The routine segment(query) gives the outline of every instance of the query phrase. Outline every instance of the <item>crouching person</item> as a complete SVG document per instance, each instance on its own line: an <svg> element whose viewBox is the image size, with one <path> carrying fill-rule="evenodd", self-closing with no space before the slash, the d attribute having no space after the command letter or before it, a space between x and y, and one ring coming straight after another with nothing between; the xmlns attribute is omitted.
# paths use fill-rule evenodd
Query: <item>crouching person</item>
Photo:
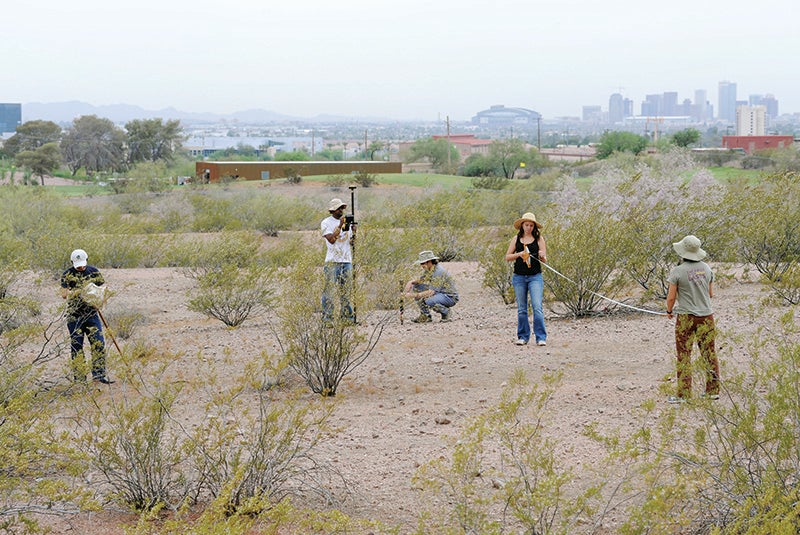
<svg viewBox="0 0 800 535"><path fill-rule="evenodd" d="M441 315L441 322L450 322L450 310L458 301L458 295L453 278L443 267L438 264L438 257L431 251L422 251L415 263L423 267L423 273L419 279L415 279L407 282L404 289L404 296L415 299L420 309L420 315L411 321L418 323L432 322L431 310L435 311Z"/></svg>

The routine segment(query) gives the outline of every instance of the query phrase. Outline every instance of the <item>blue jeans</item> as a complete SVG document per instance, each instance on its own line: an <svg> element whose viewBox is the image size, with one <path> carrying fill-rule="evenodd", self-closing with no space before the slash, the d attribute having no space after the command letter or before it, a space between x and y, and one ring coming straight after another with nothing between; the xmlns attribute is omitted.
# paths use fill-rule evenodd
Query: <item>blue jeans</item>
<svg viewBox="0 0 800 535"><path fill-rule="evenodd" d="M353 288L352 263L344 263L326 262L323 269L325 278L325 284L322 296L322 315L324 321L331 321L333 317L334 303L335 297L338 293L341 309L341 317L347 320L353 321L355 319L353 310L350 302L350 294Z"/></svg>
<svg viewBox="0 0 800 535"><path fill-rule="evenodd" d="M512 281L516 297L518 317L517 337L527 342L530 338L530 323L528 317L528 296L530 293L530 301L533 314L533 328L536 342L545 341L547 336L545 327L543 311L543 282L542 273L534 275L523 275L513 274Z"/></svg>
<svg viewBox="0 0 800 535"><path fill-rule="evenodd" d="M85 368L82 372L84 355L83 348L85 337L89 340L92 358L91 370L93 378L97 379L105 377L106 373L105 366L105 344L102 332L102 324L99 316L96 312L87 316L76 318L68 318L67 325L70 336L70 341L73 370L76 380L85 380Z"/></svg>
<svg viewBox="0 0 800 535"><path fill-rule="evenodd" d="M449 313L449 309L455 305L456 301L451 297L443 293L436 293L432 296L427 298L416 300L422 314L430 316L430 311L431 309L446 317ZM428 284L415 284L413 287L413 291L418 292L422 292L430 289Z"/></svg>

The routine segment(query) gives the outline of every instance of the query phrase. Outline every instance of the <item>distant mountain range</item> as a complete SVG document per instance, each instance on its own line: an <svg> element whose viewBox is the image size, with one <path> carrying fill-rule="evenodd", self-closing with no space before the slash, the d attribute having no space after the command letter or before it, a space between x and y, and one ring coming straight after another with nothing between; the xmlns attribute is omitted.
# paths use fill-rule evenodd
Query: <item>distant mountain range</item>
<svg viewBox="0 0 800 535"><path fill-rule="evenodd" d="M93 115L109 119L115 123L124 123L136 119L161 118L167 120L176 119L185 124L200 123L213 123L227 121L249 124L261 124L277 122L334 123L359 122L382 123L397 121L386 118L363 118L329 115L320 115L310 118L295 117L261 109L253 109L240 111L230 114L219 114L204 112L185 112L171 107L158 110L149 110L133 105L123 104L96 106L78 101L52 103L26 103L22 105L22 122L33 120L48 120L60 124L71 123L75 118L85 115Z"/></svg>

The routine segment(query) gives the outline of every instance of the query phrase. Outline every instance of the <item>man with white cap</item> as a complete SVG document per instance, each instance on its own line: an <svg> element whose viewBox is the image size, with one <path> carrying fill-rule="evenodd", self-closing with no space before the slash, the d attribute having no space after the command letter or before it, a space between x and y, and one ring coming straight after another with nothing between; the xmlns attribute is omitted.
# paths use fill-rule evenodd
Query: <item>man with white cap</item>
<svg viewBox="0 0 800 535"><path fill-rule="evenodd" d="M337 293L339 298L341 308L340 313L343 320L355 323L354 312L350 302L350 294L353 288L352 255L352 243L355 238L356 223L349 224L344 214L347 204L337 197L329 201L328 210L330 215L321 222L321 232L326 244L326 254L324 267L325 285L322 296L322 311L323 321L328 322L332 321L334 312L334 299Z"/></svg>
<svg viewBox="0 0 800 535"><path fill-rule="evenodd" d="M106 350L102 329L102 324L97 308L85 300L84 293L87 286L91 283L101 287L104 283L104 278L97 268L88 264L88 255L83 249L76 249L71 254L72 267L63 272L61 279L62 297L67 300L67 323L70 339L73 374L76 382L86 382L85 360L83 349L84 339L88 338L92 355L91 370L93 381L104 384L114 383L107 377L105 365Z"/></svg>
<svg viewBox="0 0 800 535"><path fill-rule="evenodd" d="M707 254L701 247L701 242L696 236L688 235L679 242L673 244L673 249L682 259L681 263L672 269L667 279L669 286L666 302L667 315L670 320L676 314L675 335L677 355L677 395L669 397L669 403L682 403L692 396L692 377L691 354L694 343L698 344L706 377L704 396L713 399L719 399L719 366L715 351L715 325L711 300L713 296L713 272L703 260Z"/></svg>

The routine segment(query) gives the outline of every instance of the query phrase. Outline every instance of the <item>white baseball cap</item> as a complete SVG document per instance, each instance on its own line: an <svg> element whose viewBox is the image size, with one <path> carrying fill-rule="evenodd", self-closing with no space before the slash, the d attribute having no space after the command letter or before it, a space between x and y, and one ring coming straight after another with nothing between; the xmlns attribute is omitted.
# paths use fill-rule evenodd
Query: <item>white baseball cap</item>
<svg viewBox="0 0 800 535"><path fill-rule="evenodd" d="M80 249L75 249L71 254L71 260L74 268L82 267L87 265L88 255L84 250Z"/></svg>

